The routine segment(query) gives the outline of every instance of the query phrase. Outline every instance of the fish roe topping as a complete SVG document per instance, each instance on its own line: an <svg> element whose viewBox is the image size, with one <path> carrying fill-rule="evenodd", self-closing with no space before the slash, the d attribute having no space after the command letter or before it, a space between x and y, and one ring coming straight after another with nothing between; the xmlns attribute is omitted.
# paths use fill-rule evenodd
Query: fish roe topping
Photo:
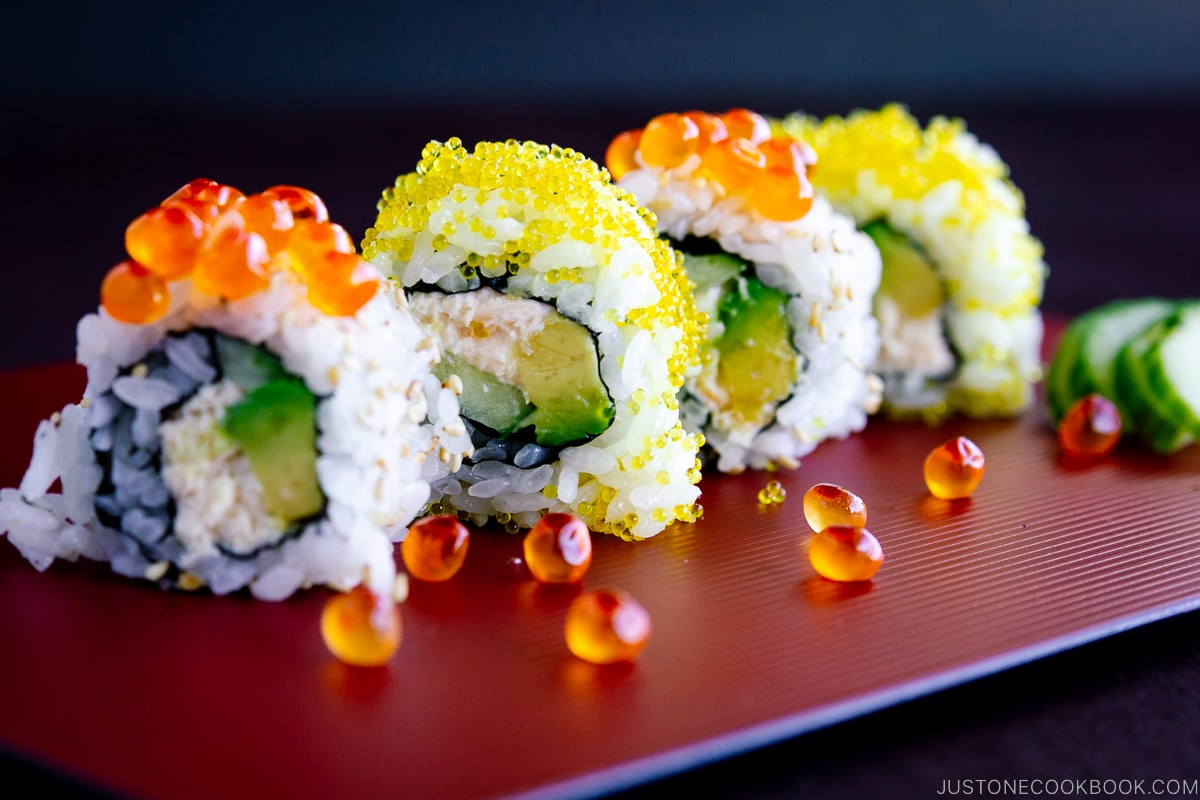
<svg viewBox="0 0 1200 800"><path fill-rule="evenodd" d="M453 515L446 514L419 519L410 526L406 537L401 544L401 553L404 565L412 577L425 581L436 582L448 580L456 574L464 563L469 547L469 529Z"/></svg>
<svg viewBox="0 0 1200 800"><path fill-rule="evenodd" d="M1082 458L1089 458L1102 456L1112 451L1118 443L1122 434L1122 420L1120 412L1113 402L1102 395L1093 393L1079 399L1067 410L1059 424L1057 434L1061 448L1067 455Z"/></svg>
<svg viewBox="0 0 1200 800"><path fill-rule="evenodd" d="M287 270L298 282L308 284L310 303L329 315L352 315L376 294L379 278L355 252L353 241L344 230L328 221L328 209L318 195L301 187L279 185L250 197L232 187L202 177L183 186L159 205L136 218L126 229L125 242L130 259L110 269L101 291L101 305L114 319L133 324L147 324L162 318L170 306L170 283L186 279L202 294L230 301L246 298L269 287L273 272Z"/></svg>
<svg viewBox="0 0 1200 800"><path fill-rule="evenodd" d="M747 109L738 108L716 115L698 111L662 114L654 118L642 129L623 132L614 139L607 153L609 171L617 178L640 166L692 172L716 185L723 194L744 197L748 207L766 219L786 222L802 218L811 208L814 192L807 175L817 160L811 147L788 136L773 137L769 121L763 116Z"/></svg>
<svg viewBox="0 0 1200 800"><path fill-rule="evenodd" d="M545 515L529 530L523 541L523 552L528 569L540 583L577 583L582 580L590 565L592 557L592 545L590 531L585 523L574 514L554 512Z"/></svg>
<svg viewBox="0 0 1200 800"><path fill-rule="evenodd" d="M819 483L810 488L804 496L803 507L806 520L815 533L833 526L843 526L863 528L867 525L867 510L865 502L857 495L838 485L827 483Z"/></svg>
<svg viewBox="0 0 1200 800"><path fill-rule="evenodd" d="M930 493L941 499L963 499L971 496L982 480L985 464L984 454L977 444L965 437L959 436L944 443L930 451L924 463L924 478Z"/></svg>
<svg viewBox="0 0 1200 800"><path fill-rule="evenodd" d="M833 525L813 534L807 543L807 556L814 570L823 577L833 581L846 582L866 581L872 578L882 565L884 557L883 550L876 537L863 527L843 525Z"/></svg>
<svg viewBox="0 0 1200 800"><path fill-rule="evenodd" d="M567 609L565 625L565 637L568 648L577 657L595 664L608 664L635 661L646 646L651 633L651 619L644 607L630 595L620 590L600 589L588 591L573 600Z"/></svg>
<svg viewBox="0 0 1200 800"><path fill-rule="evenodd" d="M757 498L760 505L776 505L781 504L785 501L787 494L786 490L778 480L771 480L757 493Z"/></svg>
<svg viewBox="0 0 1200 800"><path fill-rule="evenodd" d="M320 629L325 643L330 652L342 662L355 666L372 667L384 665L398 649L402 636L401 618L395 603L389 598L378 596L365 586L360 585L345 593L334 595L324 606L320 620Z"/></svg>

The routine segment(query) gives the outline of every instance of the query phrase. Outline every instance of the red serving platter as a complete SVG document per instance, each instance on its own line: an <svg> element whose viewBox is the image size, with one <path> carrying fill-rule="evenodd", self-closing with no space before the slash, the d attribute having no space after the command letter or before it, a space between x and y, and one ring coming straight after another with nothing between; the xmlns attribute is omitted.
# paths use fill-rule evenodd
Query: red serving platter
<svg viewBox="0 0 1200 800"><path fill-rule="evenodd" d="M465 570L443 585L414 582L402 610L405 639L386 668L358 669L339 664L323 646L317 620L329 592L313 589L282 603L163 590L113 575L105 565L57 563L39 574L6 543L0 545L0 747L107 792L156 798L390 796L414 798L578 797L598 795L804 732L1200 606L1200 447L1163 457L1127 440L1107 458L1083 464L1064 461L1040 406L1009 422L954 420L936 428L874 419L860 435L824 444L795 472L705 476L702 520L636 544L599 536L583 588L611 586L633 593L653 616L653 637L638 663L603 668L580 661L566 650L562 631L566 605L581 590L540 586L508 563L522 551L520 538L491 528L475 531ZM836 584L814 575L804 556L803 493L818 481L842 484L864 498L887 561L869 584ZM0 374L0 485L17 485L27 460L36 421L78 396L84 382L78 368L64 365ZM936 501L924 487L920 466L929 449L960 433L978 442L988 458L984 482L969 501ZM760 506L757 493L772 478L788 491L783 505Z"/></svg>

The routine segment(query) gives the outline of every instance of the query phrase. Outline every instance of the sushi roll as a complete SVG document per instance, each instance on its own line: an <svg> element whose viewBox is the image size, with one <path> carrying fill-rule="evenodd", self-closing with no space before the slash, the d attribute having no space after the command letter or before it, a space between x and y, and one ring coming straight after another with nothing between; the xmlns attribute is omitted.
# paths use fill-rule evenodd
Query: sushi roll
<svg viewBox="0 0 1200 800"><path fill-rule="evenodd" d="M925 128L902 106L893 103L876 111L860 110L845 117L818 118L797 113L774 123L777 129L814 147L822 160L812 179L817 194L854 219L878 244L884 263L882 283L873 305L881 329L881 350L874 367L885 381L885 409L894 417L921 417L933 423L957 413L983 418L1016 415L1030 404L1040 372L1040 346L1043 328L1039 307L1047 272L1041 244L1030 234L1021 193L1010 180L1007 167L994 150L969 133L963 121L936 117Z"/></svg>
<svg viewBox="0 0 1200 800"><path fill-rule="evenodd" d="M222 594L246 588L260 599L281 600L304 586L323 584L345 589L364 583L377 593L390 595L398 585L392 543L429 501L431 482L446 474L471 450L453 392L432 375L438 349L405 309L403 299L361 259L346 231L330 221L321 198L300 187L278 186L249 197L228 186L199 178L132 222L125 236L130 258L111 269L101 285L101 307L78 323L77 361L88 369L85 394L37 427L31 463L19 487L0 490L0 529L37 569L82 556L107 563L120 575Z"/></svg>
<svg viewBox="0 0 1200 800"><path fill-rule="evenodd" d="M451 477L434 484L435 509L483 523L494 519L512 532L531 527L546 512L577 513L593 530L632 540L651 538L676 521L692 522L699 514L699 437L682 430L676 393L696 361L704 326L675 253L655 235L653 218L625 192L616 188L597 164L574 150L530 142L482 142L468 150L458 139L428 143L414 172L402 175L382 194L376 224L365 233L363 256L407 289L411 309L438 340L444 355L436 374L462 388L459 400L475 451Z"/></svg>
<svg viewBox="0 0 1200 800"><path fill-rule="evenodd" d="M880 402L881 382L867 369L877 356L878 334L870 303L880 279L880 254L874 243L822 197L815 197L807 176L817 157L809 147L785 137L772 137L766 117L745 109L735 109L719 115L696 111L658 115L643 128L621 133L610 144L605 160L613 177L655 215L659 230L683 256L687 274L695 286L698 307L710 317L700 371L689 376L680 398L687 429L703 433L709 462L722 472L799 466L799 460L825 440L844 437L861 430Z"/></svg>

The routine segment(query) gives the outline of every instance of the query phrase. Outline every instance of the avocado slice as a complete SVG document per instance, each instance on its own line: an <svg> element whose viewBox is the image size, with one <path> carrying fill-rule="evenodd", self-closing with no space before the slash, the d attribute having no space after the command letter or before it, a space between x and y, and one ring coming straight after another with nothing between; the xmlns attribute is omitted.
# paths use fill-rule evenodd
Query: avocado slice
<svg viewBox="0 0 1200 800"><path fill-rule="evenodd" d="M325 501L316 475L316 449L315 398L301 380L287 373L278 358L259 347L217 335L215 341L223 375L247 391L241 400L228 408L221 424L223 432L235 442L247 459L262 488L264 506L269 514L282 520L285 529L322 511Z"/></svg>
<svg viewBox="0 0 1200 800"><path fill-rule="evenodd" d="M927 254L906 236L880 219L865 225L862 230L875 242L881 254L883 266L881 283L876 296L885 296L894 301L906 317L915 318L928 316L941 308L945 301L945 289Z"/></svg>
<svg viewBox="0 0 1200 800"><path fill-rule="evenodd" d="M742 276L732 282L718 304L718 317L724 329L712 344L718 354L716 379L725 396L721 411L731 416L735 423L760 427L768 422L776 406L790 395L798 372L800 356L792 343L792 329L787 314L788 293L766 285L754 277Z"/></svg>
<svg viewBox="0 0 1200 800"><path fill-rule="evenodd" d="M598 351L592 333L582 325L555 312L546 317L542 329L521 344L517 372L522 386L533 407L520 426L533 425L536 443L545 446L560 446L594 437L607 429L615 416L615 406L600 376Z"/></svg>

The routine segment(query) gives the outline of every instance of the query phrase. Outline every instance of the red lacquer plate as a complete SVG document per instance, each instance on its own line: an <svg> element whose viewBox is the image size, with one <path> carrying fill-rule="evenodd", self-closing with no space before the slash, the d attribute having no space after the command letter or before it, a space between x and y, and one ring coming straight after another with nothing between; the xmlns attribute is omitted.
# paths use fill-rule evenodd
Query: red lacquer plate
<svg viewBox="0 0 1200 800"><path fill-rule="evenodd" d="M414 585L403 607L404 639L397 656L383 669L354 669L336 662L323 645L317 622L328 591L312 590L282 603L164 591L111 574L104 565L58 563L40 574L0 541L0 747L106 791L156 798L402 796L410 798L581 797L603 793L801 733L1200 606L1200 447L1162 458L1128 440L1107 457L1085 465L1066 463L1040 407L1018 420L985 422L955 420L936 428L874 420L862 434L822 445L796 472L705 477L702 520L637 544L597 536L592 566L579 587L542 587L507 562L521 554L521 538L490 529L475 532L466 566L451 582ZM886 562L869 584L838 584L815 576L804 555L803 493L816 482L839 483L864 498ZM562 637L566 607L579 591L615 587L634 595L653 617L652 639L635 665L597 667L571 656ZM35 422L78 395L83 377L67 366L0 375L0 484L16 485L26 464ZM971 437L987 455L986 475L974 496L966 501L936 501L925 488L921 467L928 450L957 434ZM783 505L759 506L756 494L772 478L788 491Z"/></svg>

